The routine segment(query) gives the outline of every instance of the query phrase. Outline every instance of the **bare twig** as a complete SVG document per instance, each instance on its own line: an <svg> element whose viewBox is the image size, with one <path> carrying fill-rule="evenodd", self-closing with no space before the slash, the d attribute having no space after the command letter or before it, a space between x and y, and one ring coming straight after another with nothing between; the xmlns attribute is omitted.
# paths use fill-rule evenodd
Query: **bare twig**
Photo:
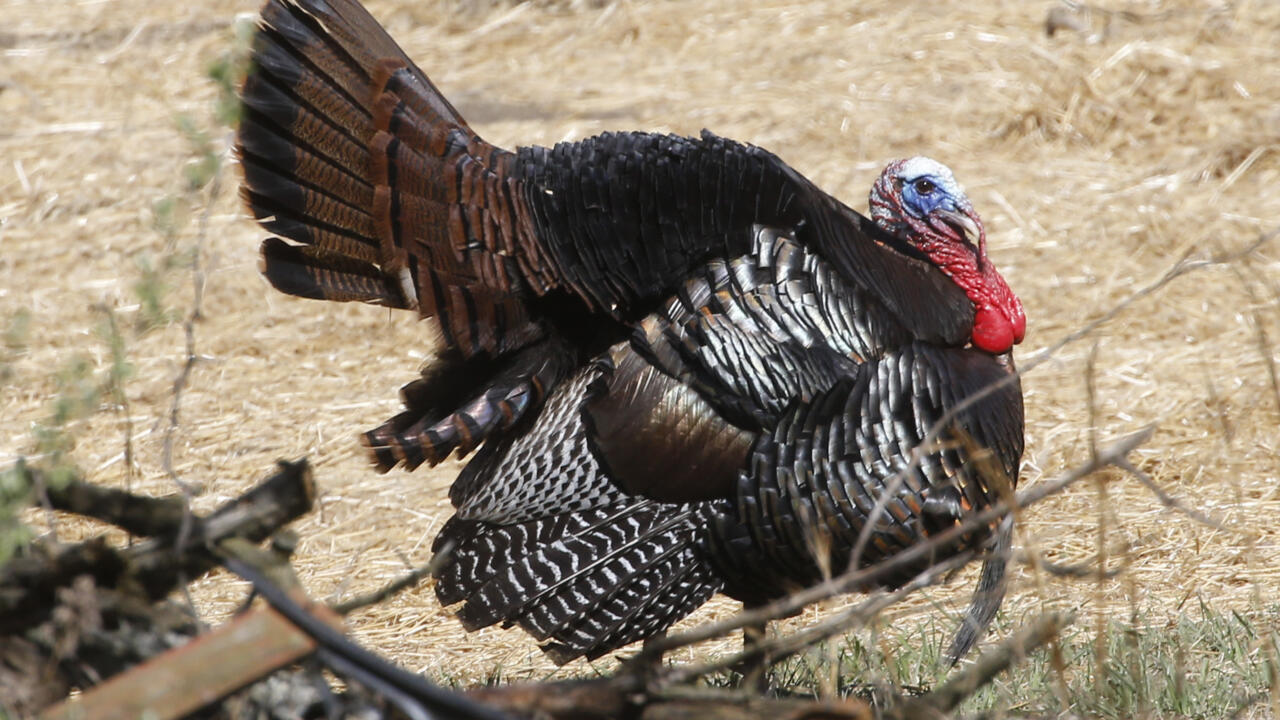
<svg viewBox="0 0 1280 720"><path fill-rule="evenodd" d="M41 470L24 466L19 466L19 471L26 472L33 482L43 485L50 506L54 509L93 518L114 524L133 535L152 536L171 531L181 520L185 507L181 498L169 497L155 498L104 487L75 477L60 486L50 485L43 480Z"/></svg>
<svg viewBox="0 0 1280 720"><path fill-rule="evenodd" d="M179 425L179 411L183 393L188 383L192 371L199 358L196 352L194 324L202 318L202 305L205 281L202 259L212 204L219 194L221 186L221 174L217 173L213 178L208 199L200 216L196 245L192 254L193 300L191 309L183 323L185 342L185 357L183 365L173 383L169 420L163 439L162 454L162 465L170 479L189 497L195 490L181 480L174 467L173 460L174 435Z"/></svg>
<svg viewBox="0 0 1280 720"><path fill-rule="evenodd" d="M119 354L123 339L114 309L103 303L93 306L107 318L112 354L112 370L109 375L110 380L108 389L124 421L123 451L125 467L125 491L131 490L136 471L132 438L133 434L132 414L127 394L121 383L122 378L116 365L123 361Z"/></svg>
<svg viewBox="0 0 1280 720"><path fill-rule="evenodd" d="M1108 559L1107 535L1109 516L1108 491L1107 480L1098 473L1094 481L1098 510L1095 539L1098 560L1093 588L1095 607L1095 633L1093 638L1095 671L1094 676L1095 692L1102 696L1107 677L1106 671L1108 654L1107 637L1107 616L1105 612L1104 593L1108 580L1105 574ZM1099 346L1095 339L1086 361L1085 384L1087 398L1089 447L1091 455L1097 454L1098 419L1096 369Z"/></svg>
<svg viewBox="0 0 1280 720"><path fill-rule="evenodd" d="M196 242L192 258L193 300L191 310L183 323L186 356L182 367L173 385L169 423L165 431L162 448L162 465L167 474L183 494L187 507L182 526L175 540L176 547L181 547L188 541L194 523L190 502L194 494L194 489L181 480L173 464L173 449L174 437L179 424L179 412L182 396L198 358L196 352L195 323L202 318L202 306L205 282L205 273L202 260L208 232L210 214L214 202L220 194L223 174L219 171L214 173L207 198L199 220ZM182 581L181 588L184 598L193 618L199 617L187 583Z"/></svg>
<svg viewBox="0 0 1280 720"><path fill-rule="evenodd" d="M1266 330L1266 325L1261 312L1255 309L1251 314L1256 336L1255 340L1260 357L1267 370L1276 409L1280 412L1280 371L1278 371L1272 344ZM1267 276L1264 272L1255 267L1250 258L1245 258L1242 266L1233 266L1234 273L1239 281L1239 286L1249 299L1255 308L1264 305L1264 301L1255 290L1246 275L1246 270L1253 275L1255 281L1270 293L1273 307L1280 311L1280 289Z"/></svg>
<svg viewBox="0 0 1280 720"><path fill-rule="evenodd" d="M943 431L952 425L960 413L992 394L1019 381L1021 377L1053 357L1065 347L1089 335L1140 300L1153 294L1180 277L1208 268L1232 263L1251 256L1264 245L1280 235L1280 227L1259 236L1254 242L1234 251L1216 254L1208 258L1192 259L1189 251L1166 271L1162 276L1123 299L1098 317L1076 330L1064 336L1000 380L990 384L965 398L947 410L931 426L919 444L911 450L908 464L885 480L889 490L879 496L850 556L849 569L856 568L869 537L874 520L884 512L887 499L894 496L894 490L904 482L906 474L918 467L927 453L934 450ZM1091 444L1096 444L1096 432L1091 431ZM1091 414L1095 410L1090 402ZM1280 405L1280 393L1276 399Z"/></svg>
<svg viewBox="0 0 1280 720"><path fill-rule="evenodd" d="M346 615L356 610L372 605L380 603L398 593L415 586L425 578L434 573L448 557L448 553L436 553L426 565L414 569L405 575L372 592L330 606L339 614Z"/></svg>
<svg viewBox="0 0 1280 720"><path fill-rule="evenodd" d="M897 709L891 712L891 716L905 720L945 717L967 698L1017 661L1057 637L1074 619L1074 614L1049 613L1040 617L992 650L979 657L976 662L959 672L943 685L920 697L908 699Z"/></svg>
<svg viewBox="0 0 1280 720"><path fill-rule="evenodd" d="M1278 372L1272 345L1266 331L1265 325L1260 313L1254 312L1253 317L1257 335L1256 340L1260 355L1267 369L1273 397L1278 411L1280 411L1280 372Z"/></svg>
<svg viewBox="0 0 1280 720"><path fill-rule="evenodd" d="M1050 574L1058 577L1081 578L1098 578L1111 579L1118 576L1128 569L1129 565L1127 559L1116 567L1108 569L1100 562L1103 558L1097 557L1078 563L1068 564L1056 563L1040 558L1033 560L1027 553L1019 555L1019 561L1028 564L1034 564Z"/></svg>
<svg viewBox="0 0 1280 720"><path fill-rule="evenodd" d="M1263 246L1280 235L1280 227L1259 236L1255 241L1240 249L1206 258L1191 259L1189 255L1184 255L1159 278L1136 291L1113 306L1101 315L1078 329L1064 336L1022 364L1022 368L968 396L950 408L933 424L920 445L913 452L912 463L918 463L918 449L937 439L959 414L991 394L1018 381L1021 377L1052 358L1063 348L1089 335L1142 299L1148 297L1180 277L1212 267L1228 264L1249 257Z"/></svg>
<svg viewBox="0 0 1280 720"><path fill-rule="evenodd" d="M1164 506L1181 513L1194 520L1213 529L1236 534L1255 539L1259 538L1258 533L1244 528L1225 523L1203 512L1187 506L1171 495L1156 483L1150 476L1124 457L1114 464L1132 476L1151 491Z"/></svg>
<svg viewBox="0 0 1280 720"><path fill-rule="evenodd" d="M965 565L976 556L973 550L953 556L926 569L905 585L891 592L877 591L862 602L827 618L797 633L765 640L745 649L739 653L704 664L674 668L658 676L654 681L659 685L680 684L714 672L757 660L763 657L775 663L839 633L864 625L886 608L896 603L917 590L941 582L949 572Z"/></svg>

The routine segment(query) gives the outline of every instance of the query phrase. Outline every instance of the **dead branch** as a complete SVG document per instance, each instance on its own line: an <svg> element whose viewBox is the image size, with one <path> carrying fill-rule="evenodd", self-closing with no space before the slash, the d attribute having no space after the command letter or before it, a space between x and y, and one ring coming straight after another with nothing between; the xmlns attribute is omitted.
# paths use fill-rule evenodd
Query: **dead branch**
<svg viewBox="0 0 1280 720"><path fill-rule="evenodd" d="M344 616L361 608L380 603L404 590L415 586L424 579L430 576L443 562L448 557L447 553L436 553L426 565L414 569L402 576L375 591L332 605L333 609Z"/></svg>
<svg viewBox="0 0 1280 720"><path fill-rule="evenodd" d="M866 703L856 699L829 701L769 698L739 692L710 689L680 688L681 692L648 693L639 678L619 676L611 678L470 689L467 693L472 699L519 717L548 718L552 720L612 720L619 717L636 717L642 720L823 720L868 720L873 716Z"/></svg>
<svg viewBox="0 0 1280 720"><path fill-rule="evenodd" d="M1246 260L1268 243L1280 236L1280 226L1260 235L1252 242L1242 248L1204 258L1192 258L1189 251L1169 268L1163 275L1127 296L1096 318L1076 330L1065 335L1022 364L1020 369L968 396L948 409L930 428L921 444L923 446L933 442L950 426L961 413L991 394L1016 382L1040 365L1051 359L1065 347L1087 337L1139 301L1157 292L1178 278L1209 268L1229 264L1239 260ZM913 452L912 463L918 462L919 449Z"/></svg>
<svg viewBox="0 0 1280 720"><path fill-rule="evenodd" d="M52 610L55 591L70 584L78 575L91 575L99 588L116 589L153 601L164 597L182 582L182 577L197 577L221 562L208 548L232 536L259 542L312 508L316 492L309 467L305 461L294 463L281 463L280 471L208 517L193 520L193 530L181 547L174 544L182 523L181 511L175 515L169 505L123 493L95 510L94 516L125 527L137 528L136 518L150 508L168 508L149 525L156 537L123 550L114 550L99 537L51 552L14 559L0 571L0 633L14 632L42 622ZM76 504L92 495L76 496Z"/></svg>
<svg viewBox="0 0 1280 720"><path fill-rule="evenodd" d="M908 593L939 581L946 573L969 562L976 553L966 552L935 565L895 592L876 592L855 606L792 635L771 639L723 661L675 670L656 676L634 671L634 662L610 679L474 690L465 697L435 686L361 648L340 632L336 614L303 598L286 560L255 545L285 522L310 508L315 494L306 463L284 464L280 473L206 518L191 518L190 542L174 545L185 515L179 499L138 499L125 492L97 490L79 481L54 494L53 504L156 536L122 552L95 540L65 549L53 559L106 576L100 592L106 597L161 597L185 576L192 577L219 562L249 580L274 609L252 611L224 627L87 691L80 702L46 711L45 718L153 715L158 718L178 717L248 685L309 654L350 682L366 687L410 717L502 717L501 710L520 717L577 718L709 718L713 720L746 720L758 718L871 718L870 708L862 701L823 702L752 697L740 693L682 687L682 683L738 662L763 656L775 661L866 621ZM1041 641L1033 627L928 696L902 706L932 713L945 712ZM1101 450L1090 463L991 508L971 521L977 525L1053 494L1101 466L1112 464L1150 436L1150 427ZM826 590L864 586L879 575L925 556L907 554L831 581ZM11 568L0 579L0 598L18 603L31 617L29 585L19 581ZM375 600L431 571L428 565L376 594ZM43 579L46 587L76 575L68 570ZM948 543L947 533L941 533L934 542ZM16 616L0 609L5 622ZM293 587L292 596L280 587Z"/></svg>
<svg viewBox="0 0 1280 720"><path fill-rule="evenodd" d="M471 698L521 717L585 720L616 718L629 713L644 720L679 718L708 718L714 720L757 720L780 718L803 718L862 719L874 716L865 702L854 699L832 702L766 698L738 692L684 686L656 689L637 675L621 673L611 678L473 689L467 692ZM893 720L928 720L948 716L958 705L998 675L1058 635L1073 619L1072 613L1044 615L981 657L946 683L918 698L900 699L893 707L881 711L879 716Z"/></svg>
<svg viewBox="0 0 1280 720"><path fill-rule="evenodd" d="M882 610L893 605L917 590L940 582L950 572L965 565L977 555L970 551L953 556L926 569L905 585L891 592L876 591L864 601L791 635L774 637L755 644L734 655L700 665L673 668L655 679L654 685L663 686L684 683L709 674L765 658L772 664L813 646L819 642L848 630L863 626L876 617Z"/></svg>
<svg viewBox="0 0 1280 720"><path fill-rule="evenodd" d="M1112 579L1120 575L1129 569L1129 563L1127 554L1118 566L1111 568L1105 568L1102 563L1102 558L1098 556L1078 563L1056 563L1043 558L1035 558L1029 553L1018 554L1017 560L1021 563L1028 565L1035 565L1049 574L1059 577L1072 578Z"/></svg>
<svg viewBox="0 0 1280 720"><path fill-rule="evenodd" d="M1165 507L1183 514L1189 518L1206 526L1220 531L1238 534L1255 540L1260 538L1257 533L1243 528L1233 526L1212 517L1205 513L1189 507L1167 492L1149 475L1125 458L1116 463L1116 467L1122 469L1150 490Z"/></svg>
<svg viewBox="0 0 1280 720"><path fill-rule="evenodd" d="M169 533L180 524L184 508L183 499L176 497L153 498L102 486L76 478L59 486L48 483L41 470L20 465L19 472L24 472L33 485L44 486L50 508L92 518L115 525L134 535L153 536Z"/></svg>
<svg viewBox="0 0 1280 720"><path fill-rule="evenodd" d="M221 562L209 548L231 537L241 537L253 542L261 542L291 521L309 512L314 503L316 491L309 464L302 460L295 463L280 462L278 473L236 499L224 505L207 518L193 518L191 532L185 544L175 547L171 538L160 537L138 544L125 552L133 569L132 576L156 599L165 595L180 582L179 573L201 575ZM174 528L174 535L180 534L180 528Z"/></svg>
<svg viewBox="0 0 1280 720"><path fill-rule="evenodd" d="M70 700L48 709L39 715L40 720L105 720L122 717L147 717L156 720L171 720L182 717L260 679L274 671L298 660L315 649L315 641L271 608L260 608L239 616L227 624L114 677ZM307 610L331 624L341 627L341 618L322 606L308 603Z"/></svg>

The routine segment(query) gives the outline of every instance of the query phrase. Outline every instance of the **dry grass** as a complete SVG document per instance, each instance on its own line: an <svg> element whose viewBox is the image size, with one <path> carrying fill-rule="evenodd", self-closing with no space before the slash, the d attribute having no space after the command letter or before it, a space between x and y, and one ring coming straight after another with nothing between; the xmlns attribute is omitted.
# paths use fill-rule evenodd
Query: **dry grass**
<svg viewBox="0 0 1280 720"><path fill-rule="evenodd" d="M522 5L416 0L372 3L372 10L487 139L502 145L545 144L611 129L650 129L692 134L703 128L768 147L827 189L859 207L880 167L892 157L925 153L953 166L988 224L993 256L1027 307L1030 333L1017 354L1023 363L1157 278L1184 253L1203 255L1241 247L1280 222L1280 3L1116 2L1083 18L1088 27L1045 37L1044 18L1057 3L992 0L950 4L897 0L839 3L822 0L549 2ZM1007 606L1014 619L1043 606L1083 606L1083 623L1135 613L1158 624L1201 600L1220 611L1256 612L1280 593L1280 443L1278 397L1259 332L1280 344L1280 239L1251 259L1179 279L1061 351L1025 378L1028 448L1021 482L1035 483L1088 453L1087 360L1096 346L1096 429L1105 438L1155 421L1161 428L1140 462L1173 495L1245 533L1208 527L1169 510L1131 480L1083 486L1023 517L1021 543L1060 562L1089 558L1103 538L1115 563L1124 546L1131 571L1106 584L1039 578L1022 568ZM94 303L113 306L127 324L138 312L136 258L164 258L166 238L152 229L152 203L180 192L191 145L174 123L178 113L206 122L215 91L203 69L227 47L232 17L255 9L255 2L10 2L0 49L0 324L27 310L32 320L25 349L8 355L0 398L0 466L32 451L31 427L48 416L56 370L81 353L99 368L110 362ZM378 476L369 469L355 436L397 410L396 392L427 353L427 327L384 310L294 300L271 291L257 273L256 246L264 235L241 213L228 167L222 194L208 207L206 317L194 327L199 361L182 401L174 469L201 489L196 508L207 509L267 473L276 457L310 456L324 490L323 510L300 524L299 572L314 596L338 598L374 588L427 559L430 540L450 512L445 490L459 466ZM466 636L425 587L352 618L357 638L412 667L459 680L536 675L553 669L524 634L493 629ZM123 414L104 411L76 426L75 461L101 482L172 493L160 460L173 380L185 356L182 328L175 323L129 342L135 374L126 387L137 455L132 479L122 459ZM241 598L241 585L218 576L199 583L194 596L208 619L222 617ZM960 607L967 599L967 579L896 612L895 618ZM168 303L179 311L190 306L190 276L178 272ZM192 246L198 224L182 221L178 246ZM728 612L731 604L717 602L698 617ZM88 531L61 521L63 535Z"/></svg>

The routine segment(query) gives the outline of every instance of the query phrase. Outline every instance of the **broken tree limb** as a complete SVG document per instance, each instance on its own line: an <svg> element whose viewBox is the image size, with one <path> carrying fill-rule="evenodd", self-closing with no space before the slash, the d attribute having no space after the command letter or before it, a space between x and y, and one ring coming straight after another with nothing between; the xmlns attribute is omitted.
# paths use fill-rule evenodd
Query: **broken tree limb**
<svg viewBox="0 0 1280 720"><path fill-rule="evenodd" d="M469 697L522 718L548 718L552 720L613 720L620 717L633 717L642 720L801 720L868 720L873 716L866 703L857 699L826 701L785 698L768 698L740 692L707 688L681 688L658 692L647 691L640 678L620 675L610 678L478 688L466 691Z"/></svg>
<svg viewBox="0 0 1280 720"><path fill-rule="evenodd" d="M176 547L176 539L181 530L180 523L172 527L163 535L136 545L123 552L131 567L130 574L156 599L167 594L176 582L179 570L189 575L202 573L220 563L219 558L208 548L230 537L240 537L252 542L261 542L289 522L310 511L316 496L314 481L309 464L304 459L294 463L280 462L277 473L237 498L225 504L206 518L193 517L191 530L182 547Z"/></svg>
<svg viewBox="0 0 1280 720"><path fill-rule="evenodd" d="M16 470L24 474L33 486L42 487L49 505L53 509L96 519L115 525L134 535L150 536L163 534L178 526L185 511L184 498L173 496L156 498L105 487L75 477L64 483L50 483L40 469L32 468L20 463Z"/></svg>
<svg viewBox="0 0 1280 720"><path fill-rule="evenodd" d="M252 610L180 647L157 656L86 691L74 700L68 700L39 714L40 720L110 720L114 718L149 718L167 720L183 717L313 652L317 643L271 607ZM309 601L299 593L295 601L313 616L333 627L342 628L342 619L324 606Z"/></svg>
<svg viewBox="0 0 1280 720"><path fill-rule="evenodd" d="M468 720L505 720L505 714L479 704L460 694L438 687L419 675L408 671L359 645L299 605L257 568L235 557L226 557L225 564L228 569L252 583L257 592L278 611L315 640L322 662L343 674L350 674L394 703L410 717L464 718Z"/></svg>
<svg viewBox="0 0 1280 720"><path fill-rule="evenodd" d="M946 574L967 564L977 553L970 551L947 559L925 570L908 583L893 591L877 591L857 605L839 612L793 634L771 638L749 646L739 653L703 664L672 668L656 676L654 683L663 686L688 682L702 676L743 664L765 659L772 665L837 634L863 626L877 616L882 610L895 604L918 589L939 583Z"/></svg>
<svg viewBox="0 0 1280 720"><path fill-rule="evenodd" d="M161 599L174 589L183 577L194 578L221 563L209 547L232 536L258 543L312 508L316 494L309 466L304 459L295 463L281 463L279 471L240 497L224 505L207 518L192 518L192 528L181 547L176 544L182 519L178 518L160 536L117 551L98 538L70 546L50 555L16 558L0 570L0 633L15 632L42 622L51 610L56 589L69 585L78 575L89 574L100 588L119 590L149 600Z"/></svg>
<svg viewBox="0 0 1280 720"><path fill-rule="evenodd" d="M424 579L431 576L447 557L447 553L437 553L427 564L412 570L403 576L372 592L335 604L331 606L334 610L345 616L359 609L382 602L404 590L414 587Z"/></svg>

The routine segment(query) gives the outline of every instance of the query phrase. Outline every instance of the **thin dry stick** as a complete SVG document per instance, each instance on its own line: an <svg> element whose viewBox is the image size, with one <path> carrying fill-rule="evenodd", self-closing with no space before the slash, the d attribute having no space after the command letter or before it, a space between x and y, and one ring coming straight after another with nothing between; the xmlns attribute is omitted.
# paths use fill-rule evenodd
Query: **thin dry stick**
<svg viewBox="0 0 1280 720"><path fill-rule="evenodd" d="M1032 582L1043 606L1050 606L1045 576L1047 571L1046 563L1034 536L1027 532L1023 526L1017 525L1014 530L1022 540L1031 569ZM1066 663L1061 646L1056 637L1049 640L1049 650L1050 666L1054 671L1050 688L1061 707L1069 707L1069 693L1065 677Z"/></svg>
<svg viewBox="0 0 1280 720"><path fill-rule="evenodd" d="M183 547L189 539L194 526L194 516L190 508L195 490L180 478L173 464L173 449L174 439L179 423L179 412L182 396L197 360L194 324L202 318L202 305L205 282L205 273L202 260L206 243L212 206L220 194L223 174L219 171L214 174L205 205L200 215L192 262L193 298L191 310L184 321L185 348L186 356L182 367L173 385L169 422L164 435L162 449L162 465L166 473L182 493L185 509L183 521L175 540L176 547ZM181 578L182 592L191 616L199 620L198 613L185 578Z"/></svg>
<svg viewBox="0 0 1280 720"><path fill-rule="evenodd" d="M131 491L136 470L134 462L134 453L132 440L133 432L133 427L130 404L126 392L120 383L120 379L113 374L109 389L113 399L117 405L124 421L124 435L125 491ZM106 317L114 351L114 343L122 342L122 337L114 309L104 304L98 304L93 307ZM113 363L117 360L113 356Z"/></svg>
<svg viewBox="0 0 1280 720"><path fill-rule="evenodd" d="M1277 410L1280 411L1280 385L1274 353L1267 332L1261 310L1255 309L1252 314L1258 352L1268 372L1272 394ZM1280 653L1274 632L1267 632L1263 641L1268 660L1268 674L1269 686L1267 696L1271 702L1272 715L1280 718L1280 678L1276 677L1280 669ZM1252 591L1255 607L1263 608L1263 592L1257 579L1257 542L1260 536L1252 536L1247 540L1244 555L1250 575L1253 579ZM1280 312L1280 287L1252 263L1249 257L1243 263L1244 269L1252 273L1256 282L1270 293L1272 307ZM1265 304L1247 281L1243 270L1236 268L1236 273L1242 287L1256 308ZM1233 473L1232 478L1238 502L1242 496L1239 477Z"/></svg>
<svg viewBox="0 0 1280 720"><path fill-rule="evenodd" d="M1188 507L1159 486L1150 476L1127 459L1123 458L1117 461L1115 465L1131 475L1150 490L1160 501L1165 507L1175 510L1200 523L1214 529L1239 535L1253 539L1260 538L1257 532L1227 524L1198 510Z"/></svg>
<svg viewBox="0 0 1280 720"><path fill-rule="evenodd" d="M1070 578L1096 578L1100 575L1106 579L1115 578L1128 569L1130 564L1127 558L1116 567L1107 569L1103 563L1103 558L1099 556L1079 563L1068 564L1056 563L1046 560L1037 553L1023 552L1017 557L1018 561L1026 565L1035 566L1051 575ZM1122 550L1128 548L1128 543L1119 543Z"/></svg>
<svg viewBox="0 0 1280 720"><path fill-rule="evenodd" d="M1280 410L1280 373L1278 373L1275 357L1262 314L1257 308L1265 304L1246 277L1245 269L1252 274L1257 283L1269 291L1272 297L1272 306L1280 312L1280 288L1270 282L1266 275L1253 264L1250 257L1245 257L1242 263L1243 267L1233 266L1234 273L1238 278L1240 287L1250 300L1255 309L1251 315L1256 334L1256 341L1260 356L1267 369L1273 397L1278 410Z"/></svg>
<svg viewBox="0 0 1280 720"><path fill-rule="evenodd" d="M923 571L910 582L891 592L877 591L861 603L791 635L770 638L731 656L699 665L676 667L658 676L654 682L658 685L679 684L762 657L767 657L771 663L782 660L836 634L864 625L886 608L895 604L916 590L941 582L949 572L963 566L976 556L975 552L969 551L954 556Z"/></svg>
<svg viewBox="0 0 1280 720"><path fill-rule="evenodd" d="M331 608L342 615L346 615L356 610L372 605L380 603L396 594L414 586L434 573L443 563L449 553L436 553L426 565L414 569L410 572L372 592L332 605Z"/></svg>
<svg viewBox="0 0 1280 720"><path fill-rule="evenodd" d="M1094 681L1095 691L1099 697L1103 696L1107 679L1106 671L1108 660L1106 640L1107 630L1104 598L1107 580L1105 573L1107 558L1107 481L1099 473L1094 476L1098 507L1096 538L1098 564L1094 587L1095 611L1094 661L1095 665ZM1099 346L1096 342L1092 346L1086 362L1085 384L1089 422L1089 444L1091 456L1097 454L1098 413L1097 406L1096 365Z"/></svg>
<svg viewBox="0 0 1280 720"><path fill-rule="evenodd" d="M929 540L896 554L872 567L855 570L763 606L684 632L653 641L631 661L643 662L662 652L719 637L746 626L788 616L815 602L865 587L875 579L895 570L921 561L965 534L985 526L1016 508L1025 508L1054 494L1103 467L1113 465L1148 439L1154 431L1154 426L1148 426L1100 449L1096 457L1050 481L1044 482L1018 494L1012 502L1004 499L973 515L967 521L936 535Z"/></svg>
<svg viewBox="0 0 1280 720"><path fill-rule="evenodd" d="M1268 372L1273 397L1278 411L1280 411L1280 384L1275 357L1262 314L1258 309L1251 313L1256 332L1256 341L1259 354ZM1269 697L1273 716L1280 717L1280 664L1280 651L1277 647L1275 631L1267 631L1263 643L1268 659ZM1256 607L1263 607L1262 590L1257 580L1257 541L1261 537L1254 535L1247 542L1245 555L1250 575L1254 578L1252 593ZM1271 292L1274 307L1280 311L1280 289L1246 258L1243 266L1255 275L1257 282ZM1256 306L1263 304L1243 277L1244 272L1236 271L1242 280L1241 285ZM1234 477L1237 495L1242 495L1238 477Z"/></svg>
<svg viewBox="0 0 1280 720"><path fill-rule="evenodd" d="M1254 312L1253 317L1257 335L1256 340L1260 354L1268 371L1273 396L1278 410L1280 410L1280 379L1271 342L1266 332L1265 325L1260 313Z"/></svg>
<svg viewBox="0 0 1280 720"><path fill-rule="evenodd" d="M943 685L921 697L909 699L892 715L901 718L930 718L941 717L953 711L962 702L1018 660L1027 656L1033 651L1049 642L1056 640L1062 630L1071 624L1074 619L1074 613L1050 613L1041 616L993 649L979 657L976 662L956 674Z"/></svg>

